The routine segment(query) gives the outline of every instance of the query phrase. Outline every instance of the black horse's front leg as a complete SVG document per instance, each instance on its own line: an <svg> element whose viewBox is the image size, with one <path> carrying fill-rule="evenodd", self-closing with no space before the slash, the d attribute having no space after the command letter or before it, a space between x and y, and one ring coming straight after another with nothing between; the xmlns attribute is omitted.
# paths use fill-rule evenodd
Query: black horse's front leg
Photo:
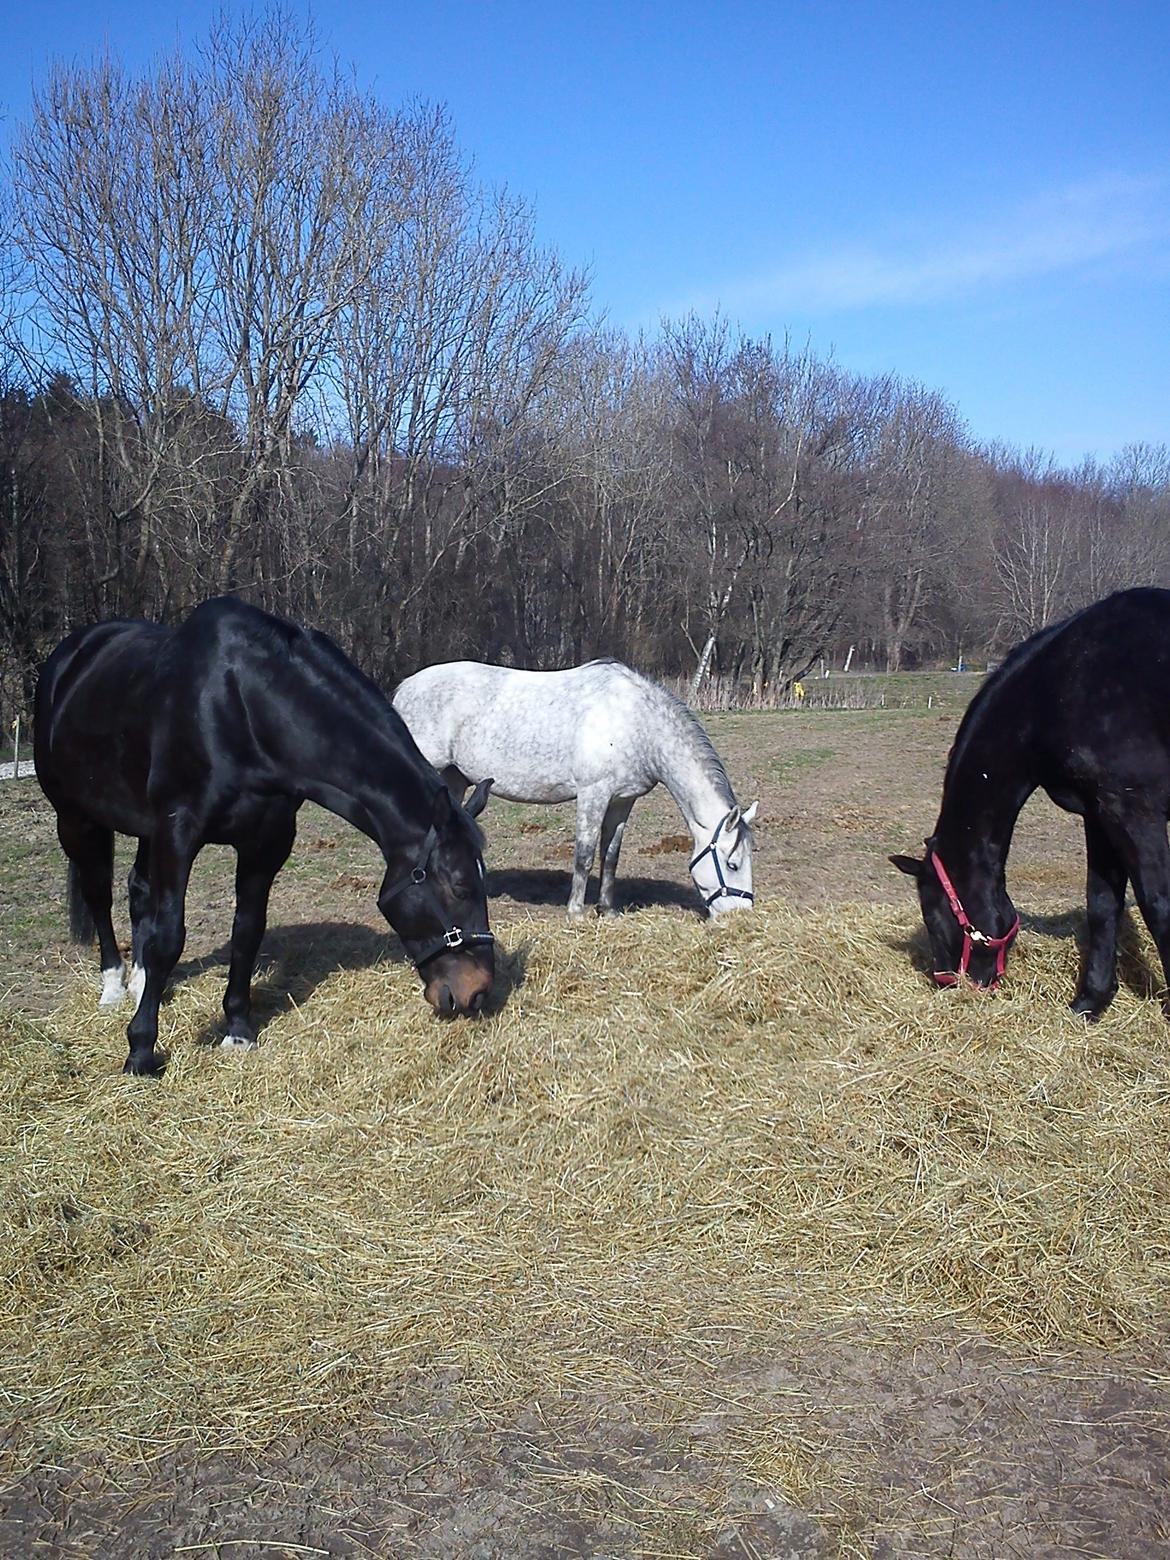
<svg viewBox="0 0 1170 1560"><path fill-rule="evenodd" d="M145 923L150 903L150 839L144 837L139 839L136 855L127 877L127 886L132 932L131 974L127 983L127 989L136 1006L142 996L145 978L142 951Z"/></svg>
<svg viewBox="0 0 1170 1560"><path fill-rule="evenodd" d="M1087 857L1087 947L1077 994L1071 1005L1073 1011L1090 1018L1098 1018L1117 994L1118 984L1116 969L1118 932L1123 908L1128 874L1121 856L1100 824L1086 815L1084 822Z"/></svg>
<svg viewBox="0 0 1170 1560"><path fill-rule="evenodd" d="M256 1028L251 1016L251 982L259 949L266 927L269 895L274 878L287 859L295 839L296 806L279 803L267 808L262 825L245 845L237 846L236 909L232 932L229 975L223 1005L228 1028L222 1046L250 1049L256 1042Z"/></svg>
<svg viewBox="0 0 1170 1560"><path fill-rule="evenodd" d="M181 954L185 942L184 903L191 866L201 842L194 818L184 810L167 811L152 838L150 853L150 899L141 923L141 955L145 976L142 998L127 1030L129 1055L123 1069L127 1074L157 1076L163 1071L164 1062L155 1049L158 1031L158 1012L165 986Z"/></svg>

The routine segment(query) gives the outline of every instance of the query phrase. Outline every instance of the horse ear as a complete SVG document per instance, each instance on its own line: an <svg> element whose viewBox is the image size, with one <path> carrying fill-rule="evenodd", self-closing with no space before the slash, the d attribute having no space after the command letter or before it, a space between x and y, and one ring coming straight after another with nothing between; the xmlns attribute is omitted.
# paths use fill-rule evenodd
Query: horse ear
<svg viewBox="0 0 1170 1560"><path fill-rule="evenodd" d="M453 805L450 793L445 785L442 785L435 795L432 820L436 827L441 828L448 823L453 815Z"/></svg>
<svg viewBox="0 0 1170 1560"><path fill-rule="evenodd" d="M750 825L756 817L759 803L756 799L742 815L741 823Z"/></svg>
<svg viewBox="0 0 1170 1560"><path fill-rule="evenodd" d="M723 831L727 837L731 837L737 833L741 823L742 815L739 806L735 804L726 816L723 823Z"/></svg>
<svg viewBox="0 0 1170 1560"><path fill-rule="evenodd" d="M494 778L487 778L477 784L468 800L464 804L466 812L473 818L478 817L483 811L489 798L490 789L494 783Z"/></svg>
<svg viewBox="0 0 1170 1560"><path fill-rule="evenodd" d="M890 862L902 872L917 878L921 875L925 862L906 855L895 854L888 857Z"/></svg>

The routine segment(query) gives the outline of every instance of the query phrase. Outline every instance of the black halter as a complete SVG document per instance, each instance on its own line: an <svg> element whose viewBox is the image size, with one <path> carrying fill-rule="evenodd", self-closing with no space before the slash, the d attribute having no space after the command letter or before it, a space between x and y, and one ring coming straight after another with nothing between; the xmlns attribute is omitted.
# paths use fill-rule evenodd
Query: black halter
<svg viewBox="0 0 1170 1560"><path fill-rule="evenodd" d="M429 883L427 870L431 854L438 839L437 830L433 824L424 839L419 861L408 876L386 891L380 897L391 898L410 888L417 888L428 901L441 925L446 921L446 914ZM424 946L423 951L410 960L417 969L440 953L476 946L494 944L494 936L489 932L478 933L464 932L459 926L452 926Z"/></svg>
<svg viewBox="0 0 1170 1560"><path fill-rule="evenodd" d="M716 843L730 812L719 821L709 843L692 858L689 864L689 870L693 873L695 867L708 853L712 855L719 887L704 899L704 905L707 909L717 899L724 897L742 897L753 903L755 893L732 886L728 886L725 880L719 855L716 849Z"/></svg>

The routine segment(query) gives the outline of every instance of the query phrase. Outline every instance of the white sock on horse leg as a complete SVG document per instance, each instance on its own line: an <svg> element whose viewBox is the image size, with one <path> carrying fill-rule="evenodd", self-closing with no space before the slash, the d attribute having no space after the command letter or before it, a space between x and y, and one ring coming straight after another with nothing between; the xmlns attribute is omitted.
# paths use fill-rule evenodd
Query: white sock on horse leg
<svg viewBox="0 0 1170 1560"><path fill-rule="evenodd" d="M102 989L99 1001L99 1007L107 1007L115 1005L122 1001L126 991L123 965L120 962L117 966L102 970Z"/></svg>

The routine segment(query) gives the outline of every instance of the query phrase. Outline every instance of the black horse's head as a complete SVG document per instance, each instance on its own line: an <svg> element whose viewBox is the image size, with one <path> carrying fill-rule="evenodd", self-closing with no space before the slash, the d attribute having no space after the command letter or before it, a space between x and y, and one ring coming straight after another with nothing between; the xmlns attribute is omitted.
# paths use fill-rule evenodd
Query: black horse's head
<svg viewBox="0 0 1170 1560"><path fill-rule="evenodd" d="M492 780L481 781L464 807L453 801L445 786L436 793L431 824L412 851L403 850L410 867L404 876L396 865L388 869L378 899L379 908L400 937L423 982L425 998L440 1016L475 1015L481 1012L494 979L494 946L488 920L482 837L474 819L484 807Z"/></svg>
<svg viewBox="0 0 1170 1560"><path fill-rule="evenodd" d="M990 880L982 889L973 882L968 889L969 898L986 925L974 925L938 854L936 840L927 838L925 859L893 854L889 859L894 866L915 878L922 915L931 945L934 979L941 986L955 985L965 974L975 986L994 989L1002 978L1008 950L1019 929L1019 921L1004 888ZM1002 929L994 936L987 928L991 925Z"/></svg>

